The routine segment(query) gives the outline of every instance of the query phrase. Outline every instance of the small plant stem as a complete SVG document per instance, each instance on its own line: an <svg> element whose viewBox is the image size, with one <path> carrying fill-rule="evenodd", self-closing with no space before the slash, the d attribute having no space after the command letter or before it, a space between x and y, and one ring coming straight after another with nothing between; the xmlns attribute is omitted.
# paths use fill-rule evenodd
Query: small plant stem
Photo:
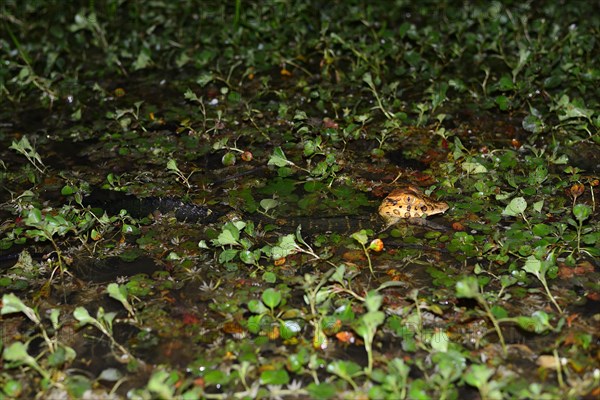
<svg viewBox="0 0 600 400"><path fill-rule="evenodd" d="M367 353L368 359L368 364L365 373L367 376L371 377L373 370L373 366L374 362L372 338L369 334L364 337L364 346Z"/></svg>
<svg viewBox="0 0 600 400"><path fill-rule="evenodd" d="M529 230L533 229L532 228L524 213L521 213L521 215L523 219L527 225Z"/></svg>
<svg viewBox="0 0 600 400"><path fill-rule="evenodd" d="M98 321L93 319L90 323L94 325L97 328L105 335L110 339L112 344L116 347L125 355L130 359L134 359L133 355L125 348L115 340L111 333Z"/></svg>
<svg viewBox="0 0 600 400"><path fill-rule="evenodd" d="M385 109L382 103L381 99L376 90L373 90L373 93L375 97L378 104L378 107L383 113L386 117L388 119L393 119L393 115L388 111Z"/></svg>
<svg viewBox="0 0 600 400"><path fill-rule="evenodd" d="M578 218L577 235L577 252L580 253L581 253L581 245L580 247L581 239L581 234L583 227L583 220L579 220Z"/></svg>
<svg viewBox="0 0 600 400"><path fill-rule="evenodd" d="M336 293L346 293L352 296L356 299L364 303L365 299L366 298L362 297L353 291L352 290L340 287L335 287L334 289Z"/></svg>
<svg viewBox="0 0 600 400"><path fill-rule="evenodd" d="M490 319L499 338L503 352L503 354L506 358L507 354L507 349L503 335L500 327L498 322L494 316L487 302L480 293L476 298L478 302L484 309L486 313Z"/></svg>
<svg viewBox="0 0 600 400"><path fill-rule="evenodd" d="M537 277L541 282L545 290L547 295L556 308L559 312L562 315L563 311L556 301L554 297L551 293L548 286L545 276L541 275Z"/></svg>
<svg viewBox="0 0 600 400"><path fill-rule="evenodd" d="M42 369L37 362L34 361L34 362L27 364L29 365L34 369L46 380L51 381L51 377L49 373Z"/></svg>
<svg viewBox="0 0 600 400"><path fill-rule="evenodd" d="M367 248L362 242L361 245L362 247L368 262L368 266L372 276L374 276L374 270L373 272L372 262Z"/></svg>

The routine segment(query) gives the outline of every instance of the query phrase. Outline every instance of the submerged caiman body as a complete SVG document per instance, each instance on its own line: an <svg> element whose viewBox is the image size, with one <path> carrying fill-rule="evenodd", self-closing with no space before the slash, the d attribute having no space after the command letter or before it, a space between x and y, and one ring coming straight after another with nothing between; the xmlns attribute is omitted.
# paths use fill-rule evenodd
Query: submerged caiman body
<svg viewBox="0 0 600 400"><path fill-rule="evenodd" d="M177 198L167 197L149 197L141 198L121 192L101 189L97 189L84 199L85 205L103 210L112 215L118 214L122 210L126 210L133 218L143 218L158 211L163 214L171 214L179 221L188 223L209 224L226 218L226 211L218 212L206 206L185 202ZM303 232L310 234L333 232L344 233L352 232L362 229L371 229L377 232L385 227L385 222L375 214L371 215L314 216L305 216L282 218L270 218L259 214L248 217L264 227L268 225L275 226L277 231L288 233L294 232L300 225Z"/></svg>
<svg viewBox="0 0 600 400"><path fill-rule="evenodd" d="M292 217L281 219L271 218L258 214L249 218L262 225L276 225L278 231L289 233L294 231L298 226L302 226L304 232L311 234L331 232L346 233L352 232L362 229L371 229L375 232L381 232L401 221L405 221L410 224L423 226L437 230L449 230L444 226L428 221L425 217L443 213L450 208L448 204L442 201L435 201L422 193L415 185L405 185L394 190L382 201L377 214L368 215L318 216ZM228 219L224 216L232 210L216 211L204 205L184 202L179 199L170 197L152 197L140 198L120 192L105 190L96 190L85 199L85 203L93 207L98 207L112 214L117 214L123 209L127 210L130 215L136 218L142 218L157 211L174 215L178 221L193 223L205 224Z"/></svg>
<svg viewBox="0 0 600 400"><path fill-rule="evenodd" d="M94 189L90 195L84 198L84 205L88 205L94 208L99 208L110 214L117 214L122 210L126 210L133 218L143 218L158 211L165 214L172 213L176 219L183 222L198 223L210 223L216 221L220 215L214 212L207 206L184 202L180 199L169 197L149 197L141 198L121 192L102 189Z"/></svg>

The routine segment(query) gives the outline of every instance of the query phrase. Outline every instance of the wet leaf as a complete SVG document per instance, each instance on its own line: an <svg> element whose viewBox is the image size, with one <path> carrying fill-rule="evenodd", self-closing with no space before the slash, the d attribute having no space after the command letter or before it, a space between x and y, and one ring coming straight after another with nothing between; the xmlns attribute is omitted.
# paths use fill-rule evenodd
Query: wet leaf
<svg viewBox="0 0 600 400"><path fill-rule="evenodd" d="M281 338L284 339L288 339L295 336L301 331L301 327L299 323L296 321L290 320L286 320L281 322L280 326L280 330Z"/></svg>

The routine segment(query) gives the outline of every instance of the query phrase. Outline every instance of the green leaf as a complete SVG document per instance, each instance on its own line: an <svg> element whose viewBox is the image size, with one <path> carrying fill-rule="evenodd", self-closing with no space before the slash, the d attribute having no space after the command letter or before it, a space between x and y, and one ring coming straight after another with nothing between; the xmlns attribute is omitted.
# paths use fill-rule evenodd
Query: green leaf
<svg viewBox="0 0 600 400"><path fill-rule="evenodd" d="M219 263L226 263L232 260L236 257L239 252L239 250L233 249L226 249L221 252L219 256Z"/></svg>
<svg viewBox="0 0 600 400"><path fill-rule="evenodd" d="M444 330L440 330L434 332L430 340L430 345L432 349L438 352L442 352L444 353L448 351L448 347L450 342L450 340L448 336Z"/></svg>
<svg viewBox="0 0 600 400"><path fill-rule="evenodd" d="M173 386L175 382L172 382L173 375L166 371L162 370L158 370L153 373L149 380L147 384L147 389L151 392L156 394L160 398L165 398L169 399L173 398L174 387ZM206 380L206 374L205 376L205 382Z"/></svg>
<svg viewBox="0 0 600 400"><path fill-rule="evenodd" d="M204 376L204 380L206 385L218 385L219 387L229 382L230 378L229 375L222 371L217 369L207 372ZM168 397L173 399L173 396Z"/></svg>
<svg viewBox="0 0 600 400"><path fill-rule="evenodd" d="M26 313L31 309L27 306L13 293L9 293L2 296L2 307L0 311L0 315L4 315L12 313L17 313L21 312Z"/></svg>
<svg viewBox="0 0 600 400"><path fill-rule="evenodd" d="M460 298L475 298L480 295L479 291L479 287L477 278L473 276L469 276L464 278L456 283L456 296Z"/></svg>
<svg viewBox="0 0 600 400"><path fill-rule="evenodd" d="M235 153L231 152L227 152L222 156L222 160L221 161L224 166L231 166L235 165L236 161L236 157Z"/></svg>
<svg viewBox="0 0 600 400"><path fill-rule="evenodd" d="M34 208L29 211L25 220L26 225L31 226L39 226L39 225L43 220L43 218L40 210L36 208Z"/></svg>
<svg viewBox="0 0 600 400"><path fill-rule="evenodd" d="M581 223L587 219L588 219L591 214L592 210L590 206L583 204L576 204L573 208L573 213L576 219Z"/></svg>
<svg viewBox="0 0 600 400"><path fill-rule="evenodd" d="M294 234L289 234L280 238L279 243L275 246L273 246L272 251L272 258L276 260L286 257L291 254L295 253L299 250L299 246L296 244Z"/></svg>
<svg viewBox="0 0 600 400"><path fill-rule="evenodd" d="M494 374L494 369L487 367L486 365L474 364L468 369L464 376L465 381L470 385L479 388L486 386L489 380Z"/></svg>
<svg viewBox="0 0 600 400"><path fill-rule="evenodd" d="M88 311L83 307L78 307L74 310L73 314L74 318L84 325L85 325L94 321L96 321L90 315Z"/></svg>
<svg viewBox="0 0 600 400"><path fill-rule="evenodd" d="M271 209L275 208L280 203L276 200L267 198L260 201L260 206L267 212Z"/></svg>
<svg viewBox="0 0 600 400"><path fill-rule="evenodd" d="M491 307L492 314L493 314L495 318L499 319L508 318L508 313L506 309L498 305L495 305Z"/></svg>
<svg viewBox="0 0 600 400"><path fill-rule="evenodd" d="M258 334L261 330L261 322L263 315L264 314L258 314L260 315L255 315L251 316L248 318L247 327L248 331L254 334Z"/></svg>
<svg viewBox="0 0 600 400"><path fill-rule="evenodd" d="M288 384L290 380L289 376L287 372L284 368L279 368L281 369L263 371L260 376L260 380L261 384L266 385L283 385Z"/></svg>
<svg viewBox="0 0 600 400"><path fill-rule="evenodd" d="M301 327L299 323L297 321L291 320L285 320L280 323L280 332L281 338L285 340L295 336L301 331Z"/></svg>
<svg viewBox="0 0 600 400"><path fill-rule="evenodd" d="M307 387L307 390L309 394L309 397L320 400L324 398L324 400L336 397L338 393L338 389L333 384L329 383L322 383L318 384L314 383L310 383Z"/></svg>
<svg viewBox="0 0 600 400"><path fill-rule="evenodd" d="M263 314L267 312L268 312L268 310L266 306L260 301L256 299L253 299L248 302L248 308L250 312L257 314Z"/></svg>
<svg viewBox="0 0 600 400"><path fill-rule="evenodd" d="M167 169L173 171L179 171L176 160L173 159L169 159L166 166Z"/></svg>
<svg viewBox="0 0 600 400"><path fill-rule="evenodd" d="M496 104L499 106L500 110L505 111L509 109L511 104L510 100L507 96L501 95L499 97L498 95L495 99Z"/></svg>
<svg viewBox="0 0 600 400"><path fill-rule="evenodd" d="M530 184L535 185L533 186L538 185L538 186L546 180L548 175L548 171L546 167L542 166L537 166L533 173L531 174L530 179L531 180Z"/></svg>
<svg viewBox="0 0 600 400"><path fill-rule="evenodd" d="M574 119L581 118L590 119L594 112L583 105L576 101L571 102L567 95L563 95L558 102L559 109L564 112L559 115L559 120L562 121L569 119Z"/></svg>
<svg viewBox="0 0 600 400"><path fill-rule="evenodd" d="M276 147L278 148L275 148L268 162L268 165L274 165L278 167L284 167L289 165L293 165L295 164L289 161L288 161L281 147Z"/></svg>
<svg viewBox="0 0 600 400"><path fill-rule="evenodd" d="M513 79L509 76L508 75L504 75L499 79L498 84L498 88L502 91L508 91L514 89Z"/></svg>
<svg viewBox="0 0 600 400"><path fill-rule="evenodd" d="M385 313L381 311L377 311L375 312L369 312L361 316L361 317L357 322L355 326L355 330L361 337L365 338L372 338L375 334L378 328L385 320Z"/></svg>
<svg viewBox="0 0 600 400"><path fill-rule="evenodd" d="M20 381L19 381L15 379L6 379L4 382L3 386L3 390L4 394L10 398L16 398L14 399L21 397L20 394L22 394L23 388L23 386Z"/></svg>
<svg viewBox="0 0 600 400"><path fill-rule="evenodd" d="M216 240L213 241L213 244L220 246L233 245L239 245L239 241L240 233L233 225L229 225L220 233Z"/></svg>
<svg viewBox="0 0 600 400"><path fill-rule="evenodd" d="M275 273L268 271L264 273L262 277L263 281L267 283L274 283L277 281L277 277Z"/></svg>
<svg viewBox="0 0 600 400"><path fill-rule="evenodd" d="M119 285L116 283L110 283L107 287L107 292L109 295L111 297L122 303L127 302L127 287L125 286Z"/></svg>
<svg viewBox="0 0 600 400"><path fill-rule="evenodd" d="M184 93L184 97L187 101L188 100L199 102L200 100L194 92L189 88L188 87Z"/></svg>
<svg viewBox="0 0 600 400"><path fill-rule="evenodd" d="M256 253L250 250L243 250L239 252L239 256L240 260L246 264L252 265L256 265L257 264L259 259L260 259L260 251L259 249Z"/></svg>
<svg viewBox="0 0 600 400"><path fill-rule="evenodd" d="M529 273L534 275L539 278L541 276L542 272L543 266L541 261L535 258L535 256L531 255L526 259L523 269L524 270Z"/></svg>
<svg viewBox="0 0 600 400"><path fill-rule="evenodd" d="M59 345L55 351L48 356L48 364L53 367L59 367L69 362L73 361L76 357L76 353L71 347L67 347Z"/></svg>
<svg viewBox="0 0 600 400"><path fill-rule="evenodd" d="M487 168L483 165L479 163L475 162L464 162L460 165L462 169L469 174L473 174L486 173L488 172Z"/></svg>
<svg viewBox="0 0 600 400"><path fill-rule="evenodd" d="M374 291L369 291L365 299L365 305L368 311L371 312L378 311L380 308L383 301L383 296Z"/></svg>
<svg viewBox="0 0 600 400"><path fill-rule="evenodd" d="M337 360L327 365L327 371L343 378L344 379L350 379L355 376L356 376L362 372L362 368L356 363L351 361Z"/></svg>
<svg viewBox="0 0 600 400"><path fill-rule="evenodd" d="M538 236L543 237L549 234L553 231L553 227L549 225L542 223L533 226L532 231L534 235Z"/></svg>
<svg viewBox="0 0 600 400"><path fill-rule="evenodd" d="M138 235L141 233L140 229L136 226L130 224L124 223L122 226L121 232L124 234L137 235Z"/></svg>
<svg viewBox="0 0 600 400"><path fill-rule="evenodd" d="M532 206L535 211L538 212L542 212L543 207L544 203L544 200L539 200L541 201L534 202Z"/></svg>
<svg viewBox="0 0 600 400"><path fill-rule="evenodd" d="M263 293L261 297L264 304L268 307L272 309L276 308L280 303L282 298L282 296L280 292L275 289L271 288L267 288Z"/></svg>
<svg viewBox="0 0 600 400"><path fill-rule="evenodd" d="M34 361L32 357L27 353L27 346L23 343L18 341L13 343L4 349L3 354L3 359L7 361L14 362L19 362L24 363L29 365L32 360Z"/></svg>
<svg viewBox="0 0 600 400"><path fill-rule="evenodd" d="M66 196L72 195L75 191L73 187L69 185L65 185L61 190L61 195Z"/></svg>
<svg viewBox="0 0 600 400"><path fill-rule="evenodd" d="M362 245L366 245L368 241L368 236L366 232L367 231L363 229L362 231L356 232L351 235L351 237L357 241Z"/></svg>
<svg viewBox="0 0 600 400"><path fill-rule="evenodd" d="M523 197L518 197L513 199L512 199L505 209L502 213L503 215L510 216L516 216L522 214L525 210L527 206L527 202L526 201Z"/></svg>

